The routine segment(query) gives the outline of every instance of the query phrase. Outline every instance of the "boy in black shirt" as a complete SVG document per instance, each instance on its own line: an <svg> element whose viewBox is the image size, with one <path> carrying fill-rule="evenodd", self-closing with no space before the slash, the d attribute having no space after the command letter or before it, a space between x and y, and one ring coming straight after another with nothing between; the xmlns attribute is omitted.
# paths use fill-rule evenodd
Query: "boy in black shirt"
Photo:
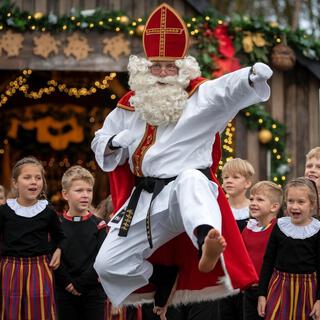
<svg viewBox="0 0 320 320"><path fill-rule="evenodd" d="M61 264L55 273L56 279L56 291L59 320L79 319L103 320L104 314L104 304L106 297L93 266L98 251L106 236L106 225L105 221L93 215L89 210L92 201L94 180L92 174L87 170L79 166L73 166L66 171L62 178L62 194L64 199L68 202L69 210L61 216L62 228L66 237L61 246L62 250Z"/></svg>

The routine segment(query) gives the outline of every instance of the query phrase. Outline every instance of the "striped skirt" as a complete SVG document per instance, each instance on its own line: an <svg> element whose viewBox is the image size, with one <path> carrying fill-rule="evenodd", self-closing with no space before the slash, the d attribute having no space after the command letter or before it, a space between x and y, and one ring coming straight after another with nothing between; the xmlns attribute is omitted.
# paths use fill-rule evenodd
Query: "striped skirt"
<svg viewBox="0 0 320 320"><path fill-rule="evenodd" d="M272 276L269 284L266 309L265 312L266 314L264 319L271 320L305 320L310 319L309 315L316 300L316 294L317 284L316 273L308 274L294 274L282 272L275 270Z"/></svg>
<svg viewBox="0 0 320 320"><path fill-rule="evenodd" d="M0 308L0 319L3 320L13 319L18 320L56 320L56 314L53 281L53 273L49 266L49 258L46 256L39 256L37 257L24 258L8 257L2 257L0 264L0 283L1 287Z"/></svg>

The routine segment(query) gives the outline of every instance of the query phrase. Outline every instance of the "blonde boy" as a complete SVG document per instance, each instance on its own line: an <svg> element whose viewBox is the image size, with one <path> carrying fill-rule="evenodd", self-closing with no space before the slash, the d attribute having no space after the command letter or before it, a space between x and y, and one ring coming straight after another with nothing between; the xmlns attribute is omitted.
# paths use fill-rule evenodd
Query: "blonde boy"
<svg viewBox="0 0 320 320"><path fill-rule="evenodd" d="M246 195L247 191L251 186L253 177L255 172L253 166L246 160L239 158L235 158L225 163L222 169L222 178L223 182L222 186L228 197L228 200L240 232L244 229L249 219L249 200ZM225 320L231 319L233 320L242 319L242 293L225 298L218 301L218 308L223 315Z"/></svg>
<svg viewBox="0 0 320 320"><path fill-rule="evenodd" d="M253 219L250 219L245 229L243 230L242 235L245 245L255 267L257 273L259 276L261 269L264 255L270 235L275 224L277 215L281 207L283 194L281 187L270 181L260 181L253 186L250 190L250 214ZM257 311L258 298L257 285L244 291L243 308L244 320L251 320L259 319Z"/></svg>
<svg viewBox="0 0 320 320"><path fill-rule="evenodd" d="M253 166L246 160L240 158L236 158L227 162L222 169L222 173L223 187L228 196L228 200L230 204L231 208L240 230L241 232L244 228L249 218L249 200L246 195L247 191L251 186L253 177L255 173Z"/></svg>
<svg viewBox="0 0 320 320"><path fill-rule="evenodd" d="M304 176L315 182L318 190L318 194L319 194L320 186L320 147L316 147L312 149L306 154L305 172Z"/></svg>
<svg viewBox="0 0 320 320"><path fill-rule="evenodd" d="M62 245L62 253L61 266L56 273L56 291L59 320L76 319L92 319L103 320L104 316L104 309L105 295L93 266L98 251L106 236L106 225L105 221L94 215L90 210L93 194L94 179L91 173L80 166L71 166L64 174L62 178L62 193L63 197L68 203L69 210L63 213L61 220L61 224L66 238Z"/></svg>

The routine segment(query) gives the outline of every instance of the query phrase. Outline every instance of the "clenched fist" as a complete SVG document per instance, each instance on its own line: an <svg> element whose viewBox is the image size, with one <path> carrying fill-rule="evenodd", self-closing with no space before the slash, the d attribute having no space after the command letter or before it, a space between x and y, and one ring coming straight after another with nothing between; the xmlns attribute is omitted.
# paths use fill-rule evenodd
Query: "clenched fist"
<svg viewBox="0 0 320 320"><path fill-rule="evenodd" d="M131 131L127 129L125 129L116 135L112 140L112 146L115 147L127 148L129 146L135 141L135 137Z"/></svg>
<svg viewBox="0 0 320 320"><path fill-rule="evenodd" d="M265 63L258 62L257 64L256 62L252 68L252 69L251 73L249 77L253 84L256 82L266 81L267 80L272 76L273 72L268 65L264 64Z"/></svg>

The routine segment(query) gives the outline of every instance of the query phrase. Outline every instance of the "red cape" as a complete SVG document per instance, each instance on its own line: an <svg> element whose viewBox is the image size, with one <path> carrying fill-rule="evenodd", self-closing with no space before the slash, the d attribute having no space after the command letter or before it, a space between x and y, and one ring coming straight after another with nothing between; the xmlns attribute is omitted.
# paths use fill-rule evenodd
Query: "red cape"
<svg viewBox="0 0 320 320"><path fill-rule="evenodd" d="M179 268L179 274L176 291L187 292L188 298L182 297L180 302L189 302L202 300L198 297L209 288L217 286L222 277L226 275L220 260L213 271L209 273L201 273L198 269L198 252L185 232L167 243L156 251L148 260L154 264L177 265ZM243 289L253 284L258 282L258 277L250 258L246 250L240 233L225 195L215 175L221 156L220 134L217 132L212 152L213 164L211 168L211 175L212 179L218 186L219 190L218 201L222 215L222 234L226 240L227 246L224 252L225 268L230 277L233 288ZM113 172L109 173L110 188L115 211L116 212L128 198L134 186L135 178L130 169L128 163L122 166L118 166ZM118 102L118 107L123 108L129 111L134 111L134 107L130 106L129 99L134 93L130 91ZM203 78L197 78L190 83L188 93L192 94L200 84L207 80ZM141 293L150 292L155 288L149 285L136 291ZM203 295L203 299L208 299L208 291ZM196 292L196 297L192 295L192 291Z"/></svg>

